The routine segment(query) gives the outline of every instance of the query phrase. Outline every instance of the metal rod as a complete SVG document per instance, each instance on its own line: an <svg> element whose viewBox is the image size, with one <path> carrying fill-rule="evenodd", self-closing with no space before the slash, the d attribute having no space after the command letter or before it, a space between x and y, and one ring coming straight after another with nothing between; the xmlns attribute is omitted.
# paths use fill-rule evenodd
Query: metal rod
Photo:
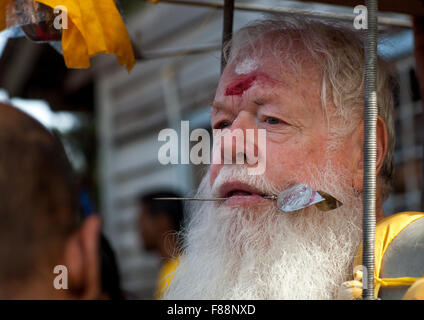
<svg viewBox="0 0 424 320"><path fill-rule="evenodd" d="M141 60L151 60L167 58L174 57L189 55L201 54L213 51L217 51L221 50L221 45L210 45L212 46L193 47L189 49L185 48L171 49L167 50L157 51L141 52L139 58Z"/></svg>
<svg viewBox="0 0 424 320"><path fill-rule="evenodd" d="M280 7L243 3L235 3L234 6L235 10L250 11L268 13L282 13L300 15L312 17L332 19L348 21L350 22L354 20L356 16L354 13L340 13L324 11L312 11L298 8ZM213 1L200 2L193 0L160 0L159 2L174 4L194 6L222 9L225 5L221 2ZM412 21L409 19L404 19L392 17L378 17L378 24L406 28L412 28Z"/></svg>
<svg viewBox="0 0 424 320"><path fill-rule="evenodd" d="M366 5L368 12L368 28L366 29L365 58L366 62L365 73L365 87L364 98L365 102L364 113L364 168L363 193L364 197L363 208L363 266L366 268L364 274L366 277L363 281L364 288L362 296L364 300L370 300L374 299L374 253L376 214L375 208L376 202L376 169L377 141L376 129L378 113L377 102L377 53L378 25L377 20L378 4L378 0L366 0Z"/></svg>
<svg viewBox="0 0 424 320"><path fill-rule="evenodd" d="M177 200L181 200L200 201L223 201L228 199L227 197L215 198L199 198L191 197L183 198L185 197L179 198L181 197L167 197L163 198L153 198L153 200L168 200L172 201ZM277 196L273 195L269 196L263 196L263 198L273 200L277 200L278 198Z"/></svg>
<svg viewBox="0 0 424 320"><path fill-rule="evenodd" d="M153 200L168 200L166 201L183 200L200 201L223 201L227 199L228 198L176 198L170 197L168 198L153 198Z"/></svg>
<svg viewBox="0 0 424 320"><path fill-rule="evenodd" d="M422 170L421 181L421 202L420 211L423 212L424 212L424 169L424 143L422 146L422 153L421 158L422 156L421 163Z"/></svg>
<svg viewBox="0 0 424 320"><path fill-rule="evenodd" d="M226 43L231 40L233 31L234 9L234 0L224 0L223 15L223 32L222 36L221 57L221 73L222 73L225 67L226 63L224 56L224 51Z"/></svg>

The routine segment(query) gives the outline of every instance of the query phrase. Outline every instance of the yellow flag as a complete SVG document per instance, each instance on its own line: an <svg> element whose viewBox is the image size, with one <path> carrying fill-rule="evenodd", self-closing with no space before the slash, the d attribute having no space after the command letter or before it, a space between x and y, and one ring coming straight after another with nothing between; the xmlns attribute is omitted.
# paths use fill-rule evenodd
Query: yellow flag
<svg viewBox="0 0 424 320"><path fill-rule="evenodd" d="M51 7L63 9L62 14L62 18L67 14L67 28L62 29L62 46L65 62L68 68L88 68L90 65L90 58L100 53L116 55L118 61L120 65L125 65L129 72L135 64L135 58L130 38L123 20L117 8L114 0L33 0ZM0 0L0 31L6 27L6 5L13 0Z"/></svg>
<svg viewBox="0 0 424 320"><path fill-rule="evenodd" d="M0 0L0 31L2 31L7 28L6 13L6 8L8 7L12 0Z"/></svg>

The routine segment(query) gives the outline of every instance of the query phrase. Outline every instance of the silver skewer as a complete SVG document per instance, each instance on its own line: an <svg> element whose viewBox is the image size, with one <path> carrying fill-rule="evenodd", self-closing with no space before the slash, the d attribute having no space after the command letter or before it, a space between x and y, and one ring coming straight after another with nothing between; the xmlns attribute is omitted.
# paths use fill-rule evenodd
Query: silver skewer
<svg viewBox="0 0 424 320"><path fill-rule="evenodd" d="M321 211L329 211L339 207L343 204L328 193L321 191L313 191L312 188L304 184L297 184L281 192L279 196L275 195L266 195L261 197L273 201L277 200L277 205L281 211L288 212L297 211L307 207L313 205ZM209 198L185 197L168 197L164 198L155 198L152 200L178 200L201 201L224 201L230 198L229 197ZM310 199L314 192L318 194L321 198L317 198L317 201L311 201ZM303 201L307 199L307 203L303 203L297 199L299 196L304 198ZM316 199L314 195L312 199Z"/></svg>
<svg viewBox="0 0 424 320"><path fill-rule="evenodd" d="M183 198L171 197L169 198L153 198L153 200L186 200L203 201L222 201L228 199L226 198Z"/></svg>
<svg viewBox="0 0 424 320"><path fill-rule="evenodd" d="M185 200L204 201L223 201L228 199L227 197L217 198L183 198L173 197L169 197L167 198L153 198L153 200ZM270 196L263 196L263 198L273 200L277 200L278 198L278 196L272 195Z"/></svg>

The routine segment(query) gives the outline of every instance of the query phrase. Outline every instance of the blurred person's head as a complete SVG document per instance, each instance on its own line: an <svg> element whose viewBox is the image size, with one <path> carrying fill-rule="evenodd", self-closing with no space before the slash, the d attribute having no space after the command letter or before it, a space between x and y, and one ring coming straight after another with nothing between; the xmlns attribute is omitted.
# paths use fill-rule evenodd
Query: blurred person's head
<svg viewBox="0 0 424 320"><path fill-rule="evenodd" d="M155 198L172 197L178 197L182 196L174 191L156 191L144 194L139 197L140 210L139 223L140 233L143 244L145 250L150 251L158 251L162 257L167 258L172 257L178 249L178 240L173 236L181 230L184 221L183 204L181 200L173 201L166 201L154 200Z"/></svg>
<svg viewBox="0 0 424 320"><path fill-rule="evenodd" d="M93 215L81 221L78 211L78 197L72 169L60 141L38 122L25 113L11 106L0 104L0 276L0 298L11 299L94 299L99 297L100 288L99 235L101 223L99 217ZM68 289L56 289L54 285L59 275L61 287L67 284ZM66 266L67 274L61 269L55 270L55 266Z"/></svg>

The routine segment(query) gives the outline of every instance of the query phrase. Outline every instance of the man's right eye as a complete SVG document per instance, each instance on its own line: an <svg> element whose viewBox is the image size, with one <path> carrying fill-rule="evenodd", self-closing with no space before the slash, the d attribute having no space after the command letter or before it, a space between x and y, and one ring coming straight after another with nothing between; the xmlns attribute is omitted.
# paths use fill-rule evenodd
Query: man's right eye
<svg viewBox="0 0 424 320"><path fill-rule="evenodd" d="M215 129L223 129L232 125L231 124L229 121L222 121L220 122L215 125Z"/></svg>

